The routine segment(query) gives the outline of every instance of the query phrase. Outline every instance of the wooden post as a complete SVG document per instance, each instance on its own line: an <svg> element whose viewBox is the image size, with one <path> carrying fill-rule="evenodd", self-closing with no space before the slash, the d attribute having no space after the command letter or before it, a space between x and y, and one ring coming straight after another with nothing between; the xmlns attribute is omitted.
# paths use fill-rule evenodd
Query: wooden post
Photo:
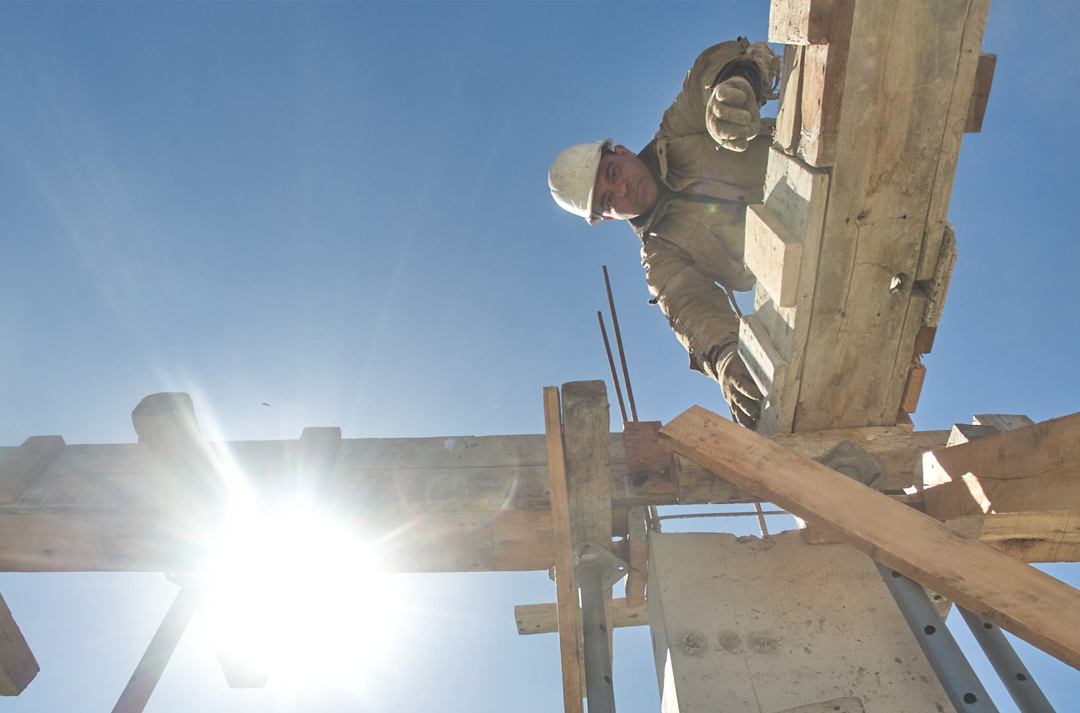
<svg viewBox="0 0 1080 713"><path fill-rule="evenodd" d="M661 439L672 448L714 472L805 519L825 522L848 544L993 623L1075 667L1080 667L1080 592L1059 581L983 543L959 535L937 521L824 466L789 450L700 407L692 407L661 429Z"/></svg>
<svg viewBox="0 0 1080 713"><path fill-rule="evenodd" d="M545 387L544 393L545 429L546 433L551 504L552 545L554 550L558 615L557 620L560 642L564 704L565 713L583 713L582 660L579 644L580 636L578 618L579 605L573 572L571 530L559 393L557 387Z"/></svg>

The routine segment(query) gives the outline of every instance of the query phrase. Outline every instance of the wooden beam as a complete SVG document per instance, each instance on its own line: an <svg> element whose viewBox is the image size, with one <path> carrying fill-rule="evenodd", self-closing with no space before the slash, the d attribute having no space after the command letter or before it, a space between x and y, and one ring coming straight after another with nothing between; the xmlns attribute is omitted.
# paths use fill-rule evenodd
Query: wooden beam
<svg viewBox="0 0 1080 713"><path fill-rule="evenodd" d="M559 632L564 707L565 713L582 713L582 676L583 660L579 646L580 634L578 594L574 579L569 502L559 394L556 387L544 387L544 409L552 514L551 518L552 542L555 561L557 608L555 619L556 627Z"/></svg>
<svg viewBox="0 0 1080 713"><path fill-rule="evenodd" d="M630 569L627 575L625 585L626 600L629 607L634 608L644 607L645 601L645 592L647 576L647 554L648 550L646 516L646 508L642 505L630 509L628 516L629 528L629 561Z"/></svg>
<svg viewBox="0 0 1080 713"><path fill-rule="evenodd" d="M517 627L519 635L527 635L560 632L557 607L557 603L539 603L541 604L518 605L514 608ZM647 625L648 621L646 608L643 603L632 607L625 598L612 599L611 619L610 623L613 628Z"/></svg>
<svg viewBox="0 0 1080 713"><path fill-rule="evenodd" d="M925 482L933 485L925 489L926 514L942 520L994 512L1030 512L1080 508L1080 412L926 453L923 464Z"/></svg>
<svg viewBox="0 0 1080 713"><path fill-rule="evenodd" d="M993 623L1075 667L1080 667L1080 592L1059 581L984 544L956 534L941 523L700 407L692 407L661 429L662 441L710 470L805 519L825 521L843 536L845 542Z"/></svg>
<svg viewBox="0 0 1080 713"><path fill-rule="evenodd" d="M915 413L925 379L926 373L926 369L917 355L912 360L910 369L900 404L900 410L908 414Z"/></svg>
<svg viewBox="0 0 1080 713"><path fill-rule="evenodd" d="M4 599L0 595L0 696L18 696L36 676L40 668L30 648Z"/></svg>
<svg viewBox="0 0 1080 713"><path fill-rule="evenodd" d="M768 42L790 45L824 44L830 42L830 32L832 25L832 13L837 1L833 0L772 0L769 17Z"/></svg>
<svg viewBox="0 0 1080 713"><path fill-rule="evenodd" d="M10 503L20 496L32 482L36 478L40 475L54 458L63 450L65 444L62 436L32 436L0 462L0 503Z"/></svg>
<svg viewBox="0 0 1080 713"><path fill-rule="evenodd" d="M945 216L967 104L953 99L958 81L970 96L970 75L965 81L971 45L976 55L989 1L973 0L969 3L855 3L839 133L845 139L837 145L815 286L793 430L802 431L895 423L917 335L924 323L925 294L914 281L933 277L945 224ZM804 109L811 92L804 86ZM927 266L925 273L919 270L924 254Z"/></svg>
<svg viewBox="0 0 1080 713"><path fill-rule="evenodd" d="M563 425L567 486L568 490L571 540L574 547L584 542L591 542L611 550L612 525L611 480L608 441L610 418L605 381L585 381L562 384ZM612 652L612 628L606 624L610 620L611 588L605 587L603 593L605 605L605 626L608 636L609 656Z"/></svg>
<svg viewBox="0 0 1080 713"><path fill-rule="evenodd" d="M975 78L968 114L964 129L965 133L980 133L982 126L994 77L997 55L988 53L980 53Z"/></svg>
<svg viewBox="0 0 1080 713"><path fill-rule="evenodd" d="M1080 509L1051 511L995 513L971 516L946 521L946 525L955 531L986 543L1003 552L1021 561L1031 563L1064 562L1080 562Z"/></svg>

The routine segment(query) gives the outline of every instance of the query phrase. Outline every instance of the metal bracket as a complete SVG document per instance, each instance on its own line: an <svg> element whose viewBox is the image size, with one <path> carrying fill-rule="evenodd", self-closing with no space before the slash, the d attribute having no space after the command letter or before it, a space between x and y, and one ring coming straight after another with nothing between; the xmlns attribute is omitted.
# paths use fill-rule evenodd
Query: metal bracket
<svg viewBox="0 0 1080 713"><path fill-rule="evenodd" d="M575 574L575 579L580 589L582 579L581 570L584 566L599 565L602 569L601 580L602 586L609 587L613 585L629 572L630 567L627 563L609 550L596 542L584 541L573 547L573 559Z"/></svg>

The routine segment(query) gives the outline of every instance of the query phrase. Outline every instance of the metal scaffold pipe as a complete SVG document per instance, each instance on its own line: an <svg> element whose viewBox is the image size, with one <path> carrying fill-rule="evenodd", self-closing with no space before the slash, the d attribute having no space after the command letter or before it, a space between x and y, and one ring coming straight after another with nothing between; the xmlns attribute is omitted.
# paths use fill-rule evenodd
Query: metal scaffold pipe
<svg viewBox="0 0 1080 713"><path fill-rule="evenodd" d="M1055 713L1053 708L1004 634L999 628L961 607L957 607L972 633L1019 709L1023 713Z"/></svg>
<svg viewBox="0 0 1080 713"><path fill-rule="evenodd" d="M603 583L604 566L599 563L583 563L577 568L576 575L581 591L582 620L588 713L615 713L615 707L610 654L604 606Z"/></svg>

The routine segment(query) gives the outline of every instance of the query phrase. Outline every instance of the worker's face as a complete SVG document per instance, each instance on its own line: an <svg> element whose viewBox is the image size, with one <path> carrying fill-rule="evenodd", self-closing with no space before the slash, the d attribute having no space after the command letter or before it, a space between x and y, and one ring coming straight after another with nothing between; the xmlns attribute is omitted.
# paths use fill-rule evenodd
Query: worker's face
<svg viewBox="0 0 1080 713"><path fill-rule="evenodd" d="M616 145L613 153L606 153L602 156L594 185L592 209L594 213L609 219L629 220L648 212L656 202L658 195L658 188L654 178L646 166L635 153L620 145Z"/></svg>

